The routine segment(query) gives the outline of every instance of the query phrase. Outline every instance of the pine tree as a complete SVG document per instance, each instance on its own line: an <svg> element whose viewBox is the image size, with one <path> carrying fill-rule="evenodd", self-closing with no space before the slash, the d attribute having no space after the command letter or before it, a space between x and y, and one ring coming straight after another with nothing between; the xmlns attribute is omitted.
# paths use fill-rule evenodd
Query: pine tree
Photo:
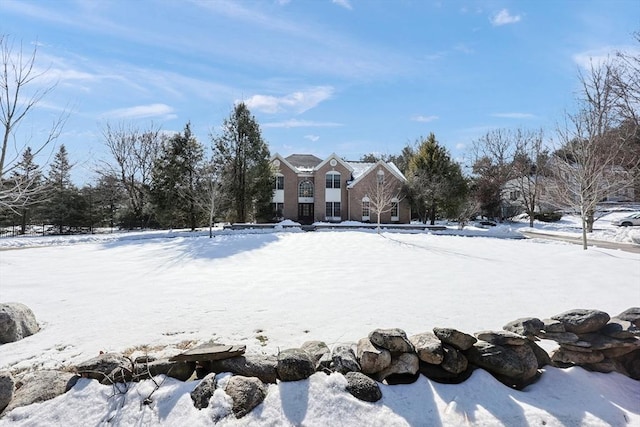
<svg viewBox="0 0 640 427"><path fill-rule="evenodd" d="M15 210L19 210L20 224L20 234L25 234L27 222L30 220L35 206L42 201L44 189L40 167L34 162L34 156L30 147L27 147L23 153L20 161L16 166L11 175L11 180L13 187L21 189L20 204L15 206Z"/></svg>
<svg viewBox="0 0 640 427"><path fill-rule="evenodd" d="M63 227L70 224L71 218L73 214L74 196L77 192L71 181L71 173L72 166L68 158L68 154L64 143L57 152L51 165L47 179L48 185L48 202L45 208L49 222L58 228L61 235L64 231Z"/></svg>
<svg viewBox="0 0 640 427"><path fill-rule="evenodd" d="M244 103L236 105L229 118L224 120L222 133L217 136L212 136L214 147L214 157L221 173L223 200L227 201L223 210L227 212L227 218L232 221L245 222L251 219L266 220L271 214L269 205L273 194L272 183L273 174L269 160L269 150L267 144L262 138L259 126Z"/></svg>
<svg viewBox="0 0 640 427"><path fill-rule="evenodd" d="M190 123L186 123L183 133L175 135L166 141L159 156L154 163L154 167L152 175L152 200L155 207L155 213L161 225L174 227L187 226L193 230L197 227L201 217L201 210L197 202L201 181L199 172L203 159L203 148L191 132Z"/></svg>

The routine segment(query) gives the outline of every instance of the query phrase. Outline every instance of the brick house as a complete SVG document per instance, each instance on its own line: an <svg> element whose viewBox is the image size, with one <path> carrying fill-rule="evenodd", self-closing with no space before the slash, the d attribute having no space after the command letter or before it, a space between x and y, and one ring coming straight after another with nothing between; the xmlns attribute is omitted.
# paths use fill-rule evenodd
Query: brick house
<svg viewBox="0 0 640 427"><path fill-rule="evenodd" d="M294 154L286 157L276 154L270 159L275 172L274 189L272 204L275 219L279 220L288 219L304 224L316 222L334 222L349 221L376 222L377 218L371 210L370 192L377 182L387 182L393 195L399 195L391 201L390 211L381 215L381 223L409 223L411 216L409 203L401 196L401 190L406 178L394 164L381 161L374 163L344 161L334 153L324 160L312 155L304 154Z"/></svg>

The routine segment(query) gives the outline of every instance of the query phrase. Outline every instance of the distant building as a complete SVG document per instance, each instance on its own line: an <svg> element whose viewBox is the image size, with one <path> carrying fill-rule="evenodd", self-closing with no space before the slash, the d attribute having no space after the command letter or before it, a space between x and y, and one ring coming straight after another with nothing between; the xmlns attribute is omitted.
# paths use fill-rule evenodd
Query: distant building
<svg viewBox="0 0 640 427"><path fill-rule="evenodd" d="M348 221L377 222L377 218L371 211L369 190L378 182L392 182L393 194L399 193L407 179L394 164L381 161L373 163L345 161L333 153L324 160L310 154L294 154L285 158L276 153L270 160L275 171L274 192L272 203L275 220L289 219L304 224L316 222L335 222ZM411 218L410 204L400 196L392 201L388 211L381 216L381 223L409 223Z"/></svg>

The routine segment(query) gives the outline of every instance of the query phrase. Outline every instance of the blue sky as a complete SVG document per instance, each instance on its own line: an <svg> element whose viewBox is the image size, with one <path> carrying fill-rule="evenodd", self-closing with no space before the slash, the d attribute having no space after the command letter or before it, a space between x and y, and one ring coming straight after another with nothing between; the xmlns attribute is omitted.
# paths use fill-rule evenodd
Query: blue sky
<svg viewBox="0 0 640 427"><path fill-rule="evenodd" d="M66 107L71 113L58 143L65 143L76 166L74 176L81 184L92 179L91 169L107 156L100 133L105 124L133 124L145 129L153 123L169 131L181 131L188 120L201 143L210 145L209 133L216 131L238 100L244 100L256 118L273 154L311 153L323 158L334 152L351 161L369 152L397 154L404 146L433 131L456 159L464 159L472 142L493 128L543 128L550 137L565 111L570 110L578 87L577 70L590 60L621 49L640 54L632 33L640 30L640 2L636 0L566 1L294 0L233 1L1 0L0 5L0 33L9 35L27 51L38 44L38 66L49 70L40 83L58 82L56 88L20 128L22 134L33 135L34 144L56 114Z"/></svg>

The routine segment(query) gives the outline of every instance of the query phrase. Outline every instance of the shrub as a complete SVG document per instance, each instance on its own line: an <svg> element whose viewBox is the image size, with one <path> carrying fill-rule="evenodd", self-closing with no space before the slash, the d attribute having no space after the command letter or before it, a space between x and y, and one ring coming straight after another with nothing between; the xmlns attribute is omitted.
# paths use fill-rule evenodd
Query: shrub
<svg viewBox="0 0 640 427"><path fill-rule="evenodd" d="M538 220L544 222L555 222L559 221L562 217L562 213L560 212L542 212L540 213L535 213L534 218L536 220Z"/></svg>

